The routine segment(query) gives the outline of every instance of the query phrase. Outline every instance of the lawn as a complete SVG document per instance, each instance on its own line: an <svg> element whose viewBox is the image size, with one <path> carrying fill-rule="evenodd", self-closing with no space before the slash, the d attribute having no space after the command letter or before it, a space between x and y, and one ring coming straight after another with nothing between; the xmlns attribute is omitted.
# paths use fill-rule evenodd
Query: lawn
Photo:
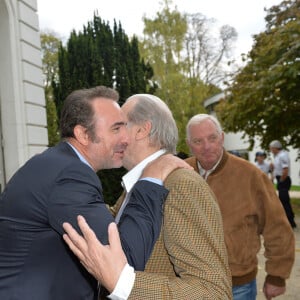
<svg viewBox="0 0 300 300"><path fill-rule="evenodd" d="M293 210L295 214L295 215L300 216L300 199L291 199L291 205L292 203Z"/></svg>

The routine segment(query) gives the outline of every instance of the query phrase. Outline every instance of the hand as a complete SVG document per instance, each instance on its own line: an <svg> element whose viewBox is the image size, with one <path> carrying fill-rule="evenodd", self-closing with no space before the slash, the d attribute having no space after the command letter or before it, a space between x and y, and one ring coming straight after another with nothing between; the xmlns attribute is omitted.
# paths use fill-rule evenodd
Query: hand
<svg viewBox="0 0 300 300"><path fill-rule="evenodd" d="M150 177L159 179L163 181L164 181L171 172L178 168L183 168L193 170L193 168L183 160L171 154L165 154L156 159L147 165L144 170L142 174L141 178L146 177Z"/></svg>
<svg viewBox="0 0 300 300"><path fill-rule="evenodd" d="M109 224L108 229L108 233L109 245L102 245L100 241L97 238L94 232L85 221L84 217L78 216L77 220L83 236L79 235L75 229L68 223L63 223L63 227L66 232L63 236L64 240L86 269L90 273L111 293L114 289L116 285L121 273L127 262L127 260L122 248L118 231L116 224L114 223Z"/></svg>
<svg viewBox="0 0 300 300"><path fill-rule="evenodd" d="M264 284L263 291L267 300L271 300L274 297L281 295L285 293L286 287L284 286L280 286L282 287L275 286L269 283L265 282Z"/></svg>

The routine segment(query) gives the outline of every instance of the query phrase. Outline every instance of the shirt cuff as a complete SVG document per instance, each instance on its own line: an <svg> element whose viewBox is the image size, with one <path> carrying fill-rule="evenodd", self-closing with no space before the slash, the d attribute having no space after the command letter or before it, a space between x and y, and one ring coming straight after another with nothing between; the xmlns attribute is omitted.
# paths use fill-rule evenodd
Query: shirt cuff
<svg viewBox="0 0 300 300"><path fill-rule="evenodd" d="M138 180L145 180L150 182L155 183L159 185L163 186L163 181L159 179L150 177L145 177Z"/></svg>
<svg viewBox="0 0 300 300"><path fill-rule="evenodd" d="M135 278L135 273L133 267L132 267L128 264L126 264L122 271L114 290L113 291L108 297L109 299L114 300L127 300L130 294L134 284Z"/></svg>

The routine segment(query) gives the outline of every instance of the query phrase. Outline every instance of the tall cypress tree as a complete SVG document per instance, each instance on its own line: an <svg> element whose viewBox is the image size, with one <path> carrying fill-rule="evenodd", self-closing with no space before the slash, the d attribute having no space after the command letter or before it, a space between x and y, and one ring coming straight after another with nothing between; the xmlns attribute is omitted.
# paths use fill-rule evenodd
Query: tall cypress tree
<svg viewBox="0 0 300 300"><path fill-rule="evenodd" d="M103 21L97 14L94 14L93 21L88 22L81 32L72 31L68 40L65 46L61 45L58 55L59 69L58 80L53 83L54 97L59 116L64 99L71 91L82 88L87 88L99 85L103 85L114 88L120 93L120 103L122 104L126 98L135 93L153 93L154 89L149 82L153 75L153 71L150 65L146 66L140 56L138 48L138 41L136 37L130 40L123 29L120 23L114 22L113 31L110 27L108 23ZM126 171L122 168L117 170L103 170L98 173L103 185L104 195L107 203L113 204L117 197L121 191L120 179Z"/></svg>

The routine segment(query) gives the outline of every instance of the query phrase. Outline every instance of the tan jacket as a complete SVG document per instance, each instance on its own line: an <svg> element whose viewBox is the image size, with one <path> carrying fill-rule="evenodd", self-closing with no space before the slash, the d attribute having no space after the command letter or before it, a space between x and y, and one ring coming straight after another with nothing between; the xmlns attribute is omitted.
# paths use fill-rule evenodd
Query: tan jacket
<svg viewBox="0 0 300 300"><path fill-rule="evenodd" d="M152 254L146 266L145 272L137 272L134 286L129 299L145 299L149 300L165 299L187 299L191 300L208 299L232 299L231 288L231 278L227 260L227 256L222 226L220 211L214 197L205 181L193 171L178 169L171 173L164 183L169 192L164 208L163 225L159 239L156 243ZM121 201L117 202L117 207L121 206Z"/></svg>
<svg viewBox="0 0 300 300"><path fill-rule="evenodd" d="M285 283L285 279L289 277L293 265L295 253L295 242L294 235L273 185L269 178L260 170L254 165L243 159L239 158L224 151L224 153L219 165L207 178L207 182L217 198L221 211L223 219L225 239L229 258L229 265L233 276L232 281L234 286L247 283L251 281L256 277L258 261L257 254L261 246L261 236L263 236L266 260L266 271L268 275L266 280L270 283L282 287ZM199 173L195 157L185 159Z"/></svg>

